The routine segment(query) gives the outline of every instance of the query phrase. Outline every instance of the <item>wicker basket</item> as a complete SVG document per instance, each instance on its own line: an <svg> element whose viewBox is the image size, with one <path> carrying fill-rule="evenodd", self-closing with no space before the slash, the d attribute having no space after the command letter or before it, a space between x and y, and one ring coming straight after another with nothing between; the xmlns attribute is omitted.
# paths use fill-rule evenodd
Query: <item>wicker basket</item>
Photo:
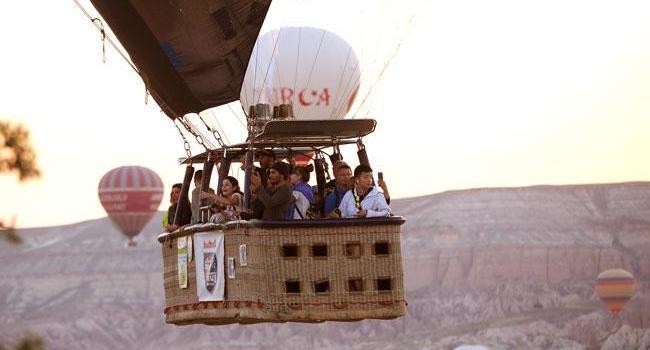
<svg viewBox="0 0 650 350"><path fill-rule="evenodd" d="M191 324L217 324L271 322L288 322L354 321L368 318L390 319L406 315L406 306L403 284L404 280L400 244L400 226L405 222L402 217L378 219L316 220L278 222L242 222L223 225L197 225L169 234L160 235L164 263L165 311L165 322L178 325ZM229 258L235 258L235 277L230 279L225 271L225 300L217 302L198 302L194 258L188 265L188 289L179 289L177 265L177 239L198 232L220 230L224 231L225 267L227 271ZM239 250L244 244L246 252L246 264L242 267Z"/></svg>

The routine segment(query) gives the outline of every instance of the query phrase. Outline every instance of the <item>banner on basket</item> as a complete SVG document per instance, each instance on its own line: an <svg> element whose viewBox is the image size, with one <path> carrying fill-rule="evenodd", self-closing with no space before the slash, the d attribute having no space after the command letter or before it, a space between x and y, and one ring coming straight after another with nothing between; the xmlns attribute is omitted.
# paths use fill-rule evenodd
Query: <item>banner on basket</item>
<svg viewBox="0 0 650 350"><path fill-rule="evenodd" d="M178 278L179 288L186 289L188 285L188 249L187 242L192 240L188 237L179 237L177 242L178 246L178 263L177 267L178 271Z"/></svg>
<svg viewBox="0 0 650 350"><path fill-rule="evenodd" d="M209 232L195 233L193 247L195 254L197 293L199 301L220 301L224 299L224 234L220 231L213 231Z"/></svg>
<svg viewBox="0 0 650 350"><path fill-rule="evenodd" d="M245 244L241 244L239 247L239 256L240 266L247 266L247 247Z"/></svg>

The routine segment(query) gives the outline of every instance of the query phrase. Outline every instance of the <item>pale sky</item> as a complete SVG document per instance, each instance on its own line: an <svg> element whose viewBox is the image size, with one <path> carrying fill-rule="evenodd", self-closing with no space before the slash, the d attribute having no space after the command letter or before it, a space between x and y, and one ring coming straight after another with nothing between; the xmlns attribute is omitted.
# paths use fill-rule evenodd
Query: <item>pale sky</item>
<svg viewBox="0 0 650 350"><path fill-rule="evenodd" d="M412 24L397 56L373 93L368 115L380 121L376 132L365 140L373 168L384 173L393 198L411 197L465 188L642 181L650 180L650 140L650 1L576 1L468 0L425 2ZM7 220L15 216L19 227L61 225L105 216L97 196L97 185L104 172L121 165L143 165L159 173L166 187L161 209L166 208L170 184L180 182L184 169L175 161L184 155L181 139L171 121L161 113L151 98L146 105L144 85L127 64L108 46L106 63L102 63L100 35L71 1L43 1L38 3L18 1L5 6L0 15L0 119L18 121L29 128L43 174L41 179L19 183L14 175L0 175L0 218ZM357 163L349 151L346 160ZM310 1L297 1L303 8Z"/></svg>

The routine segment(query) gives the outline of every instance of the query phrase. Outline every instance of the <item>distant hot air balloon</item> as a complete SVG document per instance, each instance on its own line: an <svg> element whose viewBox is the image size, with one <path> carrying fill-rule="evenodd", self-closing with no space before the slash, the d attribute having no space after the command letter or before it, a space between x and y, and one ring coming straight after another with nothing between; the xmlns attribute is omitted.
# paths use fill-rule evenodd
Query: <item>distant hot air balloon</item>
<svg viewBox="0 0 650 350"><path fill-rule="evenodd" d="M123 166L108 171L101 179L98 188L98 192L100 201L113 223L120 229L123 234L129 238L128 245L135 246L133 238L137 236L158 209L163 195L163 184L159 176L153 171L147 168L138 166Z"/></svg>
<svg viewBox="0 0 650 350"><path fill-rule="evenodd" d="M285 27L265 33L258 38L249 63L240 94L241 103L246 111L252 104L263 103L278 106L284 104L291 104L296 119L342 119L349 111L354 101L361 82L361 69L355 51L343 38L328 30L306 26L304 27Z"/></svg>
<svg viewBox="0 0 650 350"><path fill-rule="evenodd" d="M601 301L605 304L614 315L618 315L627 302L634 294L636 287L636 282L632 274L625 270L621 269L610 269L604 271L599 274L596 280L595 287L596 294L600 297Z"/></svg>

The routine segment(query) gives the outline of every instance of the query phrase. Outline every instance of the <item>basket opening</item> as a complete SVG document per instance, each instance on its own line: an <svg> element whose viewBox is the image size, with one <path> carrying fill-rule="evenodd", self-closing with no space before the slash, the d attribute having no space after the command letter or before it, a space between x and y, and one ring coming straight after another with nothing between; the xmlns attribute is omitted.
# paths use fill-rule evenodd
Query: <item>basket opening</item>
<svg viewBox="0 0 650 350"><path fill-rule="evenodd" d="M348 290L350 293L359 292L363 292L364 288L363 287L363 280L360 278L352 278L348 279Z"/></svg>
<svg viewBox="0 0 650 350"><path fill-rule="evenodd" d="M285 280L285 285L286 293L291 294L296 294L301 292L300 285L300 281L294 280L287 280L286 282Z"/></svg>
<svg viewBox="0 0 650 350"><path fill-rule="evenodd" d="M297 258L299 255L298 250L298 246L295 244L284 244L282 247L282 256L286 258Z"/></svg>
<svg viewBox="0 0 650 350"><path fill-rule="evenodd" d="M389 255L390 249L389 250L390 247L389 242L385 241L381 241L379 242L375 242L374 245L374 254L377 255Z"/></svg>
<svg viewBox="0 0 650 350"><path fill-rule="evenodd" d="M315 257L327 257L328 255L328 248L326 244L324 243L318 243L313 245L312 246L312 256Z"/></svg>
<svg viewBox="0 0 650 350"><path fill-rule="evenodd" d="M317 281L314 281L314 289L315 293L329 293L330 289L330 285L329 280L321 280Z"/></svg>
<svg viewBox="0 0 650 350"><path fill-rule="evenodd" d="M362 256L361 243L359 242L347 242L345 246L345 255L349 258L358 258Z"/></svg>
<svg viewBox="0 0 650 350"><path fill-rule="evenodd" d="M378 277L376 281L377 285L377 290L380 291L390 291L392 290L392 286L391 279L388 277L380 277L379 279Z"/></svg>

